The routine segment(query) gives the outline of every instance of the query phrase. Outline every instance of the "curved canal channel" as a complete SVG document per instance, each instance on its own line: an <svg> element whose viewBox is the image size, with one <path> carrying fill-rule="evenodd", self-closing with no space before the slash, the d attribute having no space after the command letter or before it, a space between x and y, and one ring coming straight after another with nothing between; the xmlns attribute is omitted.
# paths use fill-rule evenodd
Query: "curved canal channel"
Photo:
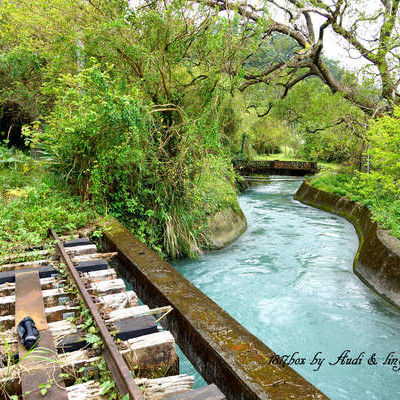
<svg viewBox="0 0 400 400"><path fill-rule="evenodd" d="M224 250L212 252L198 260L182 260L174 263L175 267L189 280L277 353L282 356L287 355L287 363L292 359L292 367L332 399L400 399L400 359L400 339L400 312L371 291L353 274L352 265L359 243L355 230L349 222L342 218L302 204L292 199L301 183L301 178L272 177L270 184L248 190L240 196L239 201L248 221L249 228L241 238Z"/></svg>

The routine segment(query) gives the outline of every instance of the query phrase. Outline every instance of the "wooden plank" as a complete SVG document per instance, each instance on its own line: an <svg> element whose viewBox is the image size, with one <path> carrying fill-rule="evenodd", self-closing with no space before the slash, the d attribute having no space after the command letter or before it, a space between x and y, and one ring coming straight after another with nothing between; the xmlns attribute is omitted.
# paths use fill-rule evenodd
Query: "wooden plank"
<svg viewBox="0 0 400 400"><path fill-rule="evenodd" d="M135 317L143 316L150 311L149 307L147 305L144 305L140 306L132 307L128 308L124 308L112 311L108 313L105 319L107 324L118 320L130 318Z"/></svg>
<svg viewBox="0 0 400 400"><path fill-rule="evenodd" d="M84 262L79 263L76 267L77 271L84 273L89 272L103 270L110 268L106 260L95 260ZM35 267L31 268L25 267L21 270L28 272L29 271L39 271L40 278L47 278L59 273L52 264L48 264ZM16 270L8 270L6 271L0 272L0 284L9 283L15 282L15 276Z"/></svg>
<svg viewBox="0 0 400 400"><path fill-rule="evenodd" d="M58 297L69 297L69 293L65 293L63 289L59 288L60 289L51 289L41 291L45 307L49 308L58 305ZM15 302L16 296L13 295L9 296L4 296L0 297L0 315L14 314L15 310Z"/></svg>
<svg viewBox="0 0 400 400"><path fill-rule="evenodd" d="M17 272L15 276L16 291L15 302L15 327L17 327L20 321L29 315L34 320L36 327L39 331L48 329L47 322L40 283L38 271L25 272Z"/></svg>
<svg viewBox="0 0 400 400"><path fill-rule="evenodd" d="M117 310L122 309L126 307L133 307L138 305L138 299L136 293L132 291L123 292L109 295L102 296L98 296L96 304L99 310L103 312L110 312L113 310Z"/></svg>
<svg viewBox="0 0 400 400"><path fill-rule="evenodd" d="M116 339L123 341L134 338L158 332L157 326L153 318L146 316L147 317L130 318L114 321L110 330L114 331ZM78 328L77 332L61 337L57 342L57 348L59 353L76 351L88 346L84 338L83 334Z"/></svg>
<svg viewBox="0 0 400 400"><path fill-rule="evenodd" d="M94 271L86 273L82 273L81 279L85 282L93 282L91 283L97 282L117 279L117 275L115 270L113 269L106 269L104 270Z"/></svg>
<svg viewBox="0 0 400 400"><path fill-rule="evenodd" d="M45 309L46 316L48 322L53 322L57 321L62 320L65 313L74 312L78 311L78 307L64 306L56 306L54 307L50 307ZM7 315L5 316L0 316L0 330L6 330L11 328L15 323L15 315Z"/></svg>
<svg viewBox="0 0 400 400"><path fill-rule="evenodd" d="M90 294L98 296L101 295L107 295L119 293L125 291L125 284L123 280L121 279L114 279L112 280L103 281L95 282L91 283L91 284L87 289Z"/></svg>
<svg viewBox="0 0 400 400"><path fill-rule="evenodd" d="M139 307L134 307L117 310L109 312L106 319L108 323L113 321L113 319L122 319L132 317L137 317L149 315L154 316L159 314L166 315L174 309L170 306L160 307L159 308L151 309L147 306L137 306ZM159 317L162 318L164 317Z"/></svg>
<svg viewBox="0 0 400 400"><path fill-rule="evenodd" d="M114 270L106 270L104 271L95 271L99 273L91 275L89 273L85 275L87 281L91 282L91 287L87 290L91 293L98 296L101 295L109 295L125 290L125 283L120 279L112 279L117 276ZM69 294L64 292L63 288L59 288L55 289L50 289L42 291L42 296L44 300L45 307L50 308L58 305L58 298L63 297L69 297ZM0 316L4 316L9 314L13 314L15 310L15 298L14 294L9 296L0 296Z"/></svg>
<svg viewBox="0 0 400 400"><path fill-rule="evenodd" d="M99 382L89 381L78 385L74 385L67 388L68 400L86 400L88 399L93 400L103 400L106 398L102 394L102 390Z"/></svg>
<svg viewBox="0 0 400 400"><path fill-rule="evenodd" d="M20 269L25 272L38 271L39 273L39 277L42 278L50 277L54 274L58 274L58 272L52 265L48 264L37 267L30 268L26 268ZM0 284L9 283L11 283L15 282L15 275L17 270L7 270L9 271L0 272Z"/></svg>
<svg viewBox="0 0 400 400"><path fill-rule="evenodd" d="M32 261L21 262L15 263L11 263L0 265L0 272L11 271L17 269L38 267L52 263L50 258L48 259L44 259ZM73 255L72 260L75 263L98 260L108 260L118 254L118 252L96 253L98 252L94 253L86 254L74 256Z"/></svg>
<svg viewBox="0 0 400 400"><path fill-rule="evenodd" d="M45 393L47 399L56 400L68 399L63 380L59 377L61 370L57 358L57 354L54 347L53 339L49 330L40 331L41 335L37 347L32 351L27 354L25 348L19 346L21 377L21 389L24 400L38 400L43 398L43 394L40 393L41 385L50 384Z"/></svg>
<svg viewBox="0 0 400 400"><path fill-rule="evenodd" d="M163 366L165 370L165 374L174 374L179 372L179 360L176 352L175 341L172 335L169 331L163 331L142 336L125 341L128 350L123 355L130 369L133 369L138 376L146 376L151 373L152 370L156 370Z"/></svg>
<svg viewBox="0 0 400 400"><path fill-rule="evenodd" d="M218 388L215 384L212 384L207 386L190 391L186 393L181 394L170 397L168 400L226 400L225 396Z"/></svg>
<svg viewBox="0 0 400 400"><path fill-rule="evenodd" d="M66 252L71 256L74 256L87 254L96 253L97 250L96 245L92 244L87 244L89 245L85 245L70 247L65 248Z"/></svg>
<svg viewBox="0 0 400 400"><path fill-rule="evenodd" d="M135 381L139 386L143 393L145 399L150 400L168 399L172 396L187 392L192 389L194 382L194 377L183 374L174 376L155 379L148 379L144 378L136 379Z"/></svg>
<svg viewBox="0 0 400 400"><path fill-rule="evenodd" d="M162 369L164 374L171 375L179 373L178 358L176 353L175 342L170 332L165 331L122 342L122 348L121 353L130 369L135 371L136 376L147 377L153 377L155 371ZM76 375L76 371L82 367L89 366L100 358L92 355L94 354L88 349L81 349L76 351L58 354L58 361L63 373L73 370L73 375ZM19 366L17 365L10 368L4 368L0 369L0 382L7 380L11 383L19 378L20 373ZM52 331L53 340L56 342L54 331Z"/></svg>
<svg viewBox="0 0 400 400"><path fill-rule="evenodd" d="M118 255L118 252L109 252L105 253L94 253L85 255L75 256L71 258L72 262L75 263L83 262L88 261L101 259L108 260L117 255Z"/></svg>
<svg viewBox="0 0 400 400"><path fill-rule="evenodd" d="M175 395L189 391L193 386L194 378L183 374L174 376L155 379L147 379L145 378L135 379L135 381L141 388L143 395L146 400L154 400L167 399L174 395ZM69 400L82 400L86 399L97 400L103 400L104 398L101 394L100 384L94 381L90 381L85 383L68 387L67 390Z"/></svg>
<svg viewBox="0 0 400 400"><path fill-rule="evenodd" d="M54 322L48 323L49 330L51 331L55 343L55 347L57 347L57 341L62 337L66 335L70 335L76 331L76 326L67 320L62 320ZM17 333L15 327L2 332L2 336L3 340L0 341L0 355L6 355L6 352L13 353L18 351L17 344Z"/></svg>
<svg viewBox="0 0 400 400"><path fill-rule="evenodd" d="M31 261L16 263L12 263L0 265L0 272L10 271L12 270L26 268L30 268L37 267L49 264L49 260L47 259L41 259L43 260Z"/></svg>
<svg viewBox="0 0 400 400"><path fill-rule="evenodd" d="M154 372L163 368L165 375L175 374L179 372L178 357L176 353L175 342L171 333L167 331L163 331L122 342L123 346L121 352L130 369L135 371L135 376L149 377L154 376ZM85 349L59 354L59 360L63 367L69 366L76 370L84 366L87 366L99 358L91 356L89 351Z"/></svg>
<svg viewBox="0 0 400 400"><path fill-rule="evenodd" d="M80 262L76 265L76 270L83 273L85 272L89 272L93 271L100 270L108 269L109 267L107 261L103 259L98 259L100 260L92 260L88 261Z"/></svg>
<svg viewBox="0 0 400 400"><path fill-rule="evenodd" d="M74 247L86 245L93 245L93 241L92 243L88 238L75 238L77 239L72 239L67 241L63 244L64 246L64 248Z"/></svg>
<svg viewBox="0 0 400 400"><path fill-rule="evenodd" d="M2 284L0 284L0 297L8 296L14 294L15 290L15 282L11 283L10 282L6 282Z"/></svg>
<svg viewBox="0 0 400 400"><path fill-rule="evenodd" d="M52 250L33 250L31 251L25 252L8 255L0 258L0 263L10 262L13 260L19 259L34 258L38 256L48 255L55 252Z"/></svg>
<svg viewBox="0 0 400 400"><path fill-rule="evenodd" d="M114 269L108 268L110 269L105 269L86 272L82 273L82 278L88 281L95 282L107 280L117 279L117 275ZM43 290L48 290L57 288L59 284L64 284L66 280L60 279L60 275L56 277L44 278L40 278L40 283ZM13 295L15 290L15 282L6 282L0 285L0 298L6 296Z"/></svg>
<svg viewBox="0 0 400 400"><path fill-rule="evenodd" d="M21 384L22 396L24 400L36 400L42 398L43 394L40 391L40 385L50 384L45 393L48 399L58 399L62 400L68 398L63 381L59 377L61 370L57 361L57 355L51 333L48 328L38 271L33 271L27 272L17 272L15 276L16 291L15 304L15 326L16 330L21 320L28 316L32 318L36 326L40 333L40 337L35 349L28 351L22 344L18 337L18 343L19 361L21 372Z"/></svg>
<svg viewBox="0 0 400 400"><path fill-rule="evenodd" d="M126 292L97 297L99 298L93 300L97 301L96 305L100 311L108 314L116 310L123 311L125 307L133 307L138 306L138 300L136 294L132 291L128 291ZM67 306L63 306L59 307L52 307L45 310L51 320L50 327L54 335L57 326L64 326L69 321L62 320L62 313L65 312L74 311L76 308L70 308ZM16 343L13 339L17 334L10 329L14 326L15 319L14 315L7 315L5 316L0 316L0 328L6 331L2 333L9 344ZM3 344L0 340L0 354L4 354L3 348ZM144 311L149 307L143 306L138 309ZM110 314L115 318L117 314ZM64 334L71 333L65 330ZM60 317L58 321L57 320L56 316Z"/></svg>
<svg viewBox="0 0 400 400"><path fill-rule="evenodd" d="M123 341L133 338L158 332L157 325L152 317L148 316L142 316L144 317L130 318L114 321L112 325L113 325L116 331L116 337Z"/></svg>

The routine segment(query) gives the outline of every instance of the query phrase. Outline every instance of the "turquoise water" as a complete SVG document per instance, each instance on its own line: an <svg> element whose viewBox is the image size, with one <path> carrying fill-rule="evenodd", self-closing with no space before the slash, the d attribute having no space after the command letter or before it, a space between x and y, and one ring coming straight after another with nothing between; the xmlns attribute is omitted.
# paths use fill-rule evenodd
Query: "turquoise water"
<svg viewBox="0 0 400 400"><path fill-rule="evenodd" d="M358 238L352 225L342 218L302 204L293 200L293 195L301 184L301 180L296 178L273 177L270 184L254 188L242 194L238 200L247 218L249 227L244 235L226 249L205 255L200 260L182 260L174 263L176 268L189 280L226 310L252 333L258 337L279 355L291 355L298 352L293 358L304 359L304 365L291 366L332 399L400 399L400 370L390 365L382 365L389 352L394 352L391 358L400 358L400 312L369 290L352 272L352 263L358 247ZM342 365L340 360L334 365L340 353L350 350L348 356L353 358L354 365ZM318 358L325 358L318 370L318 364L309 365L319 351ZM367 363L374 352L377 365Z"/></svg>

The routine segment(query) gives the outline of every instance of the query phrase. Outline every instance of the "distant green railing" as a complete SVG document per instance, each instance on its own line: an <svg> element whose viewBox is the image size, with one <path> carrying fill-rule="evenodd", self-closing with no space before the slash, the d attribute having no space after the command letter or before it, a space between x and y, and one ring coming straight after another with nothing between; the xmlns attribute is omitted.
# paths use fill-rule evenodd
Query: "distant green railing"
<svg viewBox="0 0 400 400"><path fill-rule="evenodd" d="M235 160L233 163L235 170L242 175L252 174L281 175L289 175L302 176L318 173L318 167L317 162L306 161L308 162L300 161L282 161L278 160L268 161L249 161Z"/></svg>

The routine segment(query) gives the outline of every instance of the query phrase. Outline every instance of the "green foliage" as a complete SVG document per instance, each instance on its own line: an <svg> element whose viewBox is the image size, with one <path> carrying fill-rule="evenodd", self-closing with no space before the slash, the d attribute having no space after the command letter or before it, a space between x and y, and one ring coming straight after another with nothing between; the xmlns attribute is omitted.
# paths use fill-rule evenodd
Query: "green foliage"
<svg viewBox="0 0 400 400"><path fill-rule="evenodd" d="M298 84L289 94L286 98L277 102L272 114L277 118L286 120L290 124L301 139L303 144L299 150L299 156L308 159L316 159L329 162L341 162L356 158L361 153L361 137L365 134L364 123L365 117L361 111L337 94L333 94L318 79L310 78Z"/></svg>
<svg viewBox="0 0 400 400"><path fill-rule="evenodd" d="M386 178L385 180L375 174L356 173L354 174L340 174L334 175L318 176L311 181L312 185L322 190L334 193L341 196L345 196L354 201L357 201L367 206L370 210L375 218L384 229L388 229L393 236L400 238L400 193L397 188L396 191L388 191Z"/></svg>
<svg viewBox="0 0 400 400"><path fill-rule="evenodd" d="M400 107L395 107L394 116L385 116L373 121L368 131L369 143L369 154L371 158L371 173L363 173L328 175L317 176L311 183L317 187L340 195L344 195L367 206L382 227L389 230L395 236L400 238L400 184L399 180L400 172L400 125L399 121L400 113Z"/></svg>
<svg viewBox="0 0 400 400"><path fill-rule="evenodd" d="M140 239L159 251L163 248L172 256L195 255L201 246L207 246L207 217L224 207L237 207L232 168L219 143L218 124L210 118L215 112L213 106L205 107L201 117L186 124L185 128L165 125L165 121L158 113L152 114L143 94L139 89L127 85L115 75L112 67L104 71L97 63L77 74L61 76L57 84L43 89L54 97L54 108L41 128L31 129L30 140L45 149L52 159L52 168L58 172L102 213L110 212L129 226Z"/></svg>
<svg viewBox="0 0 400 400"><path fill-rule="evenodd" d="M148 145L147 133L148 129L148 120L138 90L122 90L111 78L108 71L101 71L100 67L95 66L84 70L79 74L61 76L57 86L45 87L44 91L55 98L54 109L46 119L44 134L35 131L37 139L41 141L48 152L52 155L54 167L63 173L85 199L91 195L102 199L107 191L113 191L111 186L121 179L131 179L132 183L138 179L135 169L139 169L146 155L145 150Z"/></svg>
<svg viewBox="0 0 400 400"><path fill-rule="evenodd" d="M335 174L330 171L323 172L314 177L311 182L313 186L325 191L332 192L338 195L342 196L346 196L349 192L350 184L352 180L352 175L349 173L341 173Z"/></svg>
<svg viewBox="0 0 400 400"><path fill-rule="evenodd" d="M259 154L271 154L278 153L289 146L291 148L295 146L295 141L288 126L280 121L269 118L258 118L252 126L253 133L252 138L253 147L257 152Z"/></svg>
<svg viewBox="0 0 400 400"><path fill-rule="evenodd" d="M338 96L332 95L311 78L298 85L284 100L283 77L279 74L267 85L238 94L237 89L249 73L258 72L271 62L288 60L299 48L287 35L275 34L261 46L259 40L266 30L263 23L244 26L237 13L222 15L216 10L184 0L157 1L145 8L132 3L129 8L125 0L87 2L68 0L9 0L1 3L0 66L0 108L17 110L37 124L23 130L32 146L51 160L51 168L100 213L111 213L132 229L138 237L158 251L166 250L172 256L193 255L208 244L208 219L215 212L225 207L238 208L235 194L233 172L227 154L248 157L273 151L290 149L305 157L344 161L359 151L360 115ZM335 75L345 82L355 79L331 61ZM267 115L271 101L275 104L269 116L258 118L259 113ZM353 124L336 123L344 117ZM304 71L293 71L293 79Z"/></svg>
<svg viewBox="0 0 400 400"><path fill-rule="evenodd" d="M234 153L240 152L242 134L245 133L250 141L252 147L258 155L276 150L288 150L298 157L308 159L315 159L331 162L353 161L361 152L362 140L367 122L364 115L361 111L338 94L334 94L317 78L311 77L299 82L286 93L284 87L285 77L277 74L269 84L248 87L243 94L236 94L230 102L234 111L235 120L234 129L235 141L231 135L229 144ZM276 61L284 62L298 49L291 39L276 33L269 41L263 42L245 64L245 70L249 75L254 74ZM339 66L337 62L325 59L336 77L344 83L354 86L357 82L354 77ZM301 70L294 72L293 79L306 71ZM247 157L252 152L248 151Z"/></svg>
<svg viewBox="0 0 400 400"><path fill-rule="evenodd" d="M299 45L293 39L286 35L278 33L276 33L271 36L270 40L262 42L257 50L247 61L245 65L246 69L257 68L259 69L268 66L275 62L280 62L282 63L286 61L293 55L295 51L299 51L300 49Z"/></svg>
<svg viewBox="0 0 400 400"><path fill-rule="evenodd" d="M233 97L229 96L221 105L221 110L219 123L219 127L221 135L222 142L227 149L234 153L238 151L238 144L237 139L241 125L242 121L242 115L238 112L236 103Z"/></svg>
<svg viewBox="0 0 400 400"><path fill-rule="evenodd" d="M397 185L400 174L400 107L395 107L393 116L388 115L371 121L370 128L368 132L369 144L369 152L373 169L379 172L382 176L391 177L393 180L390 185ZM395 188L391 186L387 189L392 190Z"/></svg>
<svg viewBox="0 0 400 400"><path fill-rule="evenodd" d="M159 251L166 247L175 256L196 253L201 246L207 246L207 217L221 206L238 206L234 194L232 167L226 159L220 138L220 107L225 97L239 82L229 74L234 58L244 59L243 45L247 40L237 18L226 18L204 7L194 7L190 1L157 2L151 7L128 7L125 0L108 1L82 2L58 0L10 1L1 4L3 30L0 39L0 80L4 78L4 89L0 94L0 107L14 98L16 106L32 120L37 118L41 125L24 129L32 146L43 151L52 162L52 169L100 212L110 212L129 226L140 239ZM228 193L210 196L212 186L221 183ZM224 171L215 175L207 173L207 162Z"/></svg>
<svg viewBox="0 0 400 400"><path fill-rule="evenodd" d="M13 251L17 253L19 248L35 246L41 244L47 237L48 229L52 227L60 234L72 231L88 224L95 216L94 212L89 209L81 201L80 197L72 195L67 187L57 178L46 171L45 166L22 153L0 147L0 255Z"/></svg>
<svg viewBox="0 0 400 400"><path fill-rule="evenodd" d="M44 61L39 55L30 49L22 45L19 45L10 49L6 52L0 53L0 108L5 107L15 107L19 108L30 118L38 116L42 109L41 101L43 98L38 96L42 78L41 73Z"/></svg>
<svg viewBox="0 0 400 400"><path fill-rule="evenodd" d="M159 251L165 248L174 256L196 253L201 246L207 246L207 219L211 213L223 206L237 207L233 183L233 171L221 144L220 125L232 124L231 119L222 121L220 109L227 94L240 83L230 70L246 57L244 44L250 39L242 29L238 16L226 18L202 6L195 6L189 1L156 2L150 7L127 6L126 0L107 1L83 2L58 0L10 1L1 4L5 28L0 38L0 53L4 61L0 65L0 76L10 81L0 103L16 98L18 106L32 118L38 118L40 126L23 129L33 147L45 152L52 161L52 169L62 176L84 200L89 200L98 211L111 213L131 228L140 239ZM210 196L211 187L221 184L228 194L218 191L218 196ZM221 170L218 174L207 173L207 162ZM17 56L21 65L14 76L11 68ZM33 101L25 101L26 81L32 85L26 91Z"/></svg>

